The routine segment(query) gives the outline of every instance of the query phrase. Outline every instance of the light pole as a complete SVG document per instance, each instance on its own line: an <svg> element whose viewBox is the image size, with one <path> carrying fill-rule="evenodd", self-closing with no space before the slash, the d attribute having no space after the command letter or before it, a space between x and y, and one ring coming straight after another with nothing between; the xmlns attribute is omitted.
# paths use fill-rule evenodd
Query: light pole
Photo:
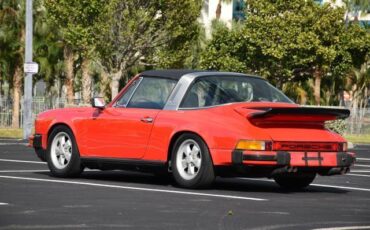
<svg viewBox="0 0 370 230"><path fill-rule="evenodd" d="M27 140L30 136L32 131L32 87L33 89L32 82L32 78L33 74L38 72L38 65L32 62L33 38L33 4L32 0L26 0L26 28L25 51L25 59L24 70L25 74L24 85L23 110L23 138Z"/></svg>

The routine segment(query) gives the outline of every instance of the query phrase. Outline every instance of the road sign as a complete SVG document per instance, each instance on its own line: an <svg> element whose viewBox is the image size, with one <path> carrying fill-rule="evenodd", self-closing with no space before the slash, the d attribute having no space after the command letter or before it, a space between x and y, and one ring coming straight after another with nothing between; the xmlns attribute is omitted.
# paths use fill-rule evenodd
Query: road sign
<svg viewBox="0 0 370 230"><path fill-rule="evenodd" d="M39 66L38 63L32 62L27 62L25 63L24 64L24 72L27 74L37 74L39 70Z"/></svg>

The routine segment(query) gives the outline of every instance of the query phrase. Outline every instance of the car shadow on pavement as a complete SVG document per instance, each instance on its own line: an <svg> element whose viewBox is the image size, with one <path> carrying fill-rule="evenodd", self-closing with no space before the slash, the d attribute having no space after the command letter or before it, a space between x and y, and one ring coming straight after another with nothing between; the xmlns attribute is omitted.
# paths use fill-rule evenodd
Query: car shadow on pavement
<svg viewBox="0 0 370 230"><path fill-rule="evenodd" d="M227 191L255 193L278 193L282 194L299 193L330 193L341 194L348 193L348 190L337 188L317 186L310 186L304 189L296 190L288 190L280 187L272 181L258 180L252 179L252 180L241 178L223 178L217 177L214 183L211 187L204 189L200 189L194 190L199 192L204 191ZM84 180L84 182L93 183L101 183L105 182L114 183L129 183L130 185L125 184L121 186L140 185L153 185L160 189L165 189L169 187L180 189L172 178L171 176L155 175L148 173L137 172L118 170L108 171L97 171L85 171L77 178L73 178L70 180ZM47 175L52 177L49 172L38 172L37 174Z"/></svg>

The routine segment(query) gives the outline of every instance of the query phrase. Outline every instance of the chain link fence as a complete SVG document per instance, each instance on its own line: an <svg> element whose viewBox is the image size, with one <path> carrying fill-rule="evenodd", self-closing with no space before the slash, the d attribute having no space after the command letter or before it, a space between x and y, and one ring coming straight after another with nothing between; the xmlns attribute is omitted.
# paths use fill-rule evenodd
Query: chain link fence
<svg viewBox="0 0 370 230"><path fill-rule="evenodd" d="M365 109L353 109L349 118L344 121L339 121L334 125L340 126L340 129L343 129L345 134L353 134L357 135L364 134L370 134L370 107ZM33 111L33 120L40 113L47 110L68 107L66 100L67 99L55 97L34 97L32 105ZM0 100L0 128L8 128L12 127L12 111L13 101L9 100ZM23 113L23 109L22 107L23 103L21 100L21 106L19 118L20 124L22 126ZM80 100L75 100L75 106L80 106ZM326 106L322 107L337 108L343 108L345 107Z"/></svg>

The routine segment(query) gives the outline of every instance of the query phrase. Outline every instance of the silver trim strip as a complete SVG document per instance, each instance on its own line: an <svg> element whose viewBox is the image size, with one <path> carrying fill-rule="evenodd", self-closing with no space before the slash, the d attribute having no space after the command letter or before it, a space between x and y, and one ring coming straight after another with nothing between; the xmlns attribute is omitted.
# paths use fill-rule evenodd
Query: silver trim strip
<svg viewBox="0 0 370 230"><path fill-rule="evenodd" d="M128 100L126 104L124 105L117 106L118 101L125 95L124 93L115 103L113 107L118 108L126 108L133 96L133 95L136 91L138 87L142 81L143 77L140 77L136 80L138 81L135 87ZM133 84L136 82L131 83Z"/></svg>

